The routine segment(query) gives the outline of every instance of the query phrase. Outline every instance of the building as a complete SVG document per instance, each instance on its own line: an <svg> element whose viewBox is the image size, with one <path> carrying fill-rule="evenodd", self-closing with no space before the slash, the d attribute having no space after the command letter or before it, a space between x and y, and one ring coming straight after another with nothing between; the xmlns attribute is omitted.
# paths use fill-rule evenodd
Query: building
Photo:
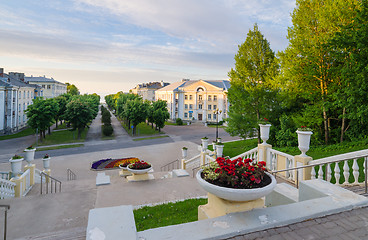
<svg viewBox="0 0 368 240"><path fill-rule="evenodd" d="M160 82L152 82L139 84L134 88L129 91L131 93L136 94L142 97L143 100L155 101L155 91L159 89L168 85L170 84L168 83L166 83L162 81Z"/></svg>
<svg viewBox="0 0 368 240"><path fill-rule="evenodd" d="M226 118L229 105L227 98L227 92L230 87L230 81L226 80L195 80L183 79L182 81L173 83L156 91L155 96L156 100L160 99L167 101L170 118L173 119L180 118L187 121L191 121L212 122L221 121ZM214 111L218 110L218 112Z"/></svg>
<svg viewBox="0 0 368 240"><path fill-rule="evenodd" d="M67 93L67 85L63 83L57 81L52 78L47 78L44 76L36 77L30 76L32 77L24 77L25 81L31 84L36 84L42 87L43 91L43 97L47 99L48 98L53 98L63 94Z"/></svg>
<svg viewBox="0 0 368 240"><path fill-rule="evenodd" d="M32 99L42 94L41 87L33 84L29 84L24 81L24 73L19 73L11 72L8 74L3 73L3 68L0 68L0 133L5 134L15 132L27 126L27 119L25 111L28 106L32 104Z"/></svg>

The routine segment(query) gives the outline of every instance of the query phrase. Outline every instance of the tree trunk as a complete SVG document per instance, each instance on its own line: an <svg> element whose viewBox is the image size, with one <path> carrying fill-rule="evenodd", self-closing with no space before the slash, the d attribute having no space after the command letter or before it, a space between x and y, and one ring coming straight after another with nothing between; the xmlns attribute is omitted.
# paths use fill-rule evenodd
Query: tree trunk
<svg viewBox="0 0 368 240"><path fill-rule="evenodd" d="M77 137L78 141L81 137L81 133L82 135L83 128L78 128L77 130L78 132Z"/></svg>
<svg viewBox="0 0 368 240"><path fill-rule="evenodd" d="M344 132L345 128L346 120L345 116L346 112L346 108L344 106L343 110L342 123L341 130L340 143L344 142L343 141L344 134L345 130Z"/></svg>
<svg viewBox="0 0 368 240"><path fill-rule="evenodd" d="M48 135L51 135L51 127L49 125L48 130Z"/></svg>
<svg viewBox="0 0 368 240"><path fill-rule="evenodd" d="M56 126L56 130L58 127L58 119L55 120Z"/></svg>
<svg viewBox="0 0 368 240"><path fill-rule="evenodd" d="M328 120L326 111L324 107L323 108L324 127L325 139L325 143L327 146L329 139L329 135Z"/></svg>
<svg viewBox="0 0 368 240"><path fill-rule="evenodd" d="M258 137L258 144L262 143L261 142L260 129L257 125L257 129L258 135L257 133ZM257 117L257 121L259 121L260 117L259 111L257 108L256 113Z"/></svg>
<svg viewBox="0 0 368 240"><path fill-rule="evenodd" d="M153 130L153 122L151 122L151 127Z"/></svg>

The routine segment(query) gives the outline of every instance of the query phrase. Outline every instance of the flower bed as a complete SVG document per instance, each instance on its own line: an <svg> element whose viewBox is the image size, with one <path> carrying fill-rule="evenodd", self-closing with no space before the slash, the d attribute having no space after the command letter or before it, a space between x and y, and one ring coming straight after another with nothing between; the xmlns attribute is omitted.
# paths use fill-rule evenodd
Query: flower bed
<svg viewBox="0 0 368 240"><path fill-rule="evenodd" d="M139 160L138 158L132 157L128 157L130 158L126 158L112 159L111 158L99 160L92 163L91 169L94 170L101 170L114 169L118 169L120 164L123 164L127 162L132 163L138 162Z"/></svg>

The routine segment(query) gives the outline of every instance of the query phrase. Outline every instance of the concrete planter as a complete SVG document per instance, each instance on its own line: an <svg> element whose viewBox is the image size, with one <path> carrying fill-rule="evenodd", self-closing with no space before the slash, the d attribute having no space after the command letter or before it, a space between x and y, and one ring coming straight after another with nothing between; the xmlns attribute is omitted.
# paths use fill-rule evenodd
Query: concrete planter
<svg viewBox="0 0 368 240"><path fill-rule="evenodd" d="M202 143L202 147L206 150L208 147L208 139L202 139L204 138L201 139Z"/></svg>
<svg viewBox="0 0 368 240"><path fill-rule="evenodd" d="M25 159L29 166L30 164L31 166L31 162L34 160L34 156L35 154L36 148L32 148L34 149L26 149L24 150L25 154Z"/></svg>
<svg viewBox="0 0 368 240"><path fill-rule="evenodd" d="M216 156L218 157L222 157L223 153L223 151L224 145L216 145Z"/></svg>
<svg viewBox="0 0 368 240"><path fill-rule="evenodd" d="M50 166L50 159L51 159L49 156L48 158L44 158L42 159L43 161L43 166L45 170L49 170Z"/></svg>
<svg viewBox="0 0 368 240"><path fill-rule="evenodd" d="M8 161L11 163L11 167L12 175L13 177L18 178L19 173L20 174L22 166L22 162L24 159L25 158L16 159L12 159L12 158Z"/></svg>
<svg viewBox="0 0 368 240"><path fill-rule="evenodd" d="M269 135L271 124L259 124L260 128L260 132L261 138L263 142L262 144L264 145L268 144L265 142L269 139Z"/></svg>
<svg viewBox="0 0 368 240"><path fill-rule="evenodd" d="M296 132L298 135L298 146L299 150L303 153L299 156L306 157L307 157L306 153L309 149L310 145L310 141L311 135L314 133L311 131L301 131L297 130Z"/></svg>
<svg viewBox="0 0 368 240"><path fill-rule="evenodd" d="M184 148L182 148L182 157L184 160L187 156L187 153L188 149Z"/></svg>
<svg viewBox="0 0 368 240"><path fill-rule="evenodd" d="M272 192L275 187L277 183L275 178L270 174L266 172L266 173L271 179L271 183L263 188L245 189L238 189L222 187L209 183L203 179L202 180L201 174L203 170L202 169L197 172L196 178L199 184L203 189L212 194L220 198L231 201L240 202L256 200L265 196Z"/></svg>
<svg viewBox="0 0 368 240"><path fill-rule="evenodd" d="M129 168L129 167L128 165L127 170L131 172L131 173L138 174L144 174L149 172L152 168L152 165L150 168L144 169L133 169Z"/></svg>

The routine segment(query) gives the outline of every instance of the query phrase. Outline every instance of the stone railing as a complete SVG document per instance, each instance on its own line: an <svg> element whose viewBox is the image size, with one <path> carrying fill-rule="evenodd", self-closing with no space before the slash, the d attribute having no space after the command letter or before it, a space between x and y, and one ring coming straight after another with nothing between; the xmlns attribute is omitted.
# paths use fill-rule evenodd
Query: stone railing
<svg viewBox="0 0 368 240"><path fill-rule="evenodd" d="M15 197L15 188L16 184L15 183L8 180L2 179L0 179L0 199L13 198Z"/></svg>
<svg viewBox="0 0 368 240"><path fill-rule="evenodd" d="M186 169L195 168L201 165L200 161L201 155L202 154L199 154L195 156L190 159L186 160L187 159L182 159L182 169Z"/></svg>
<svg viewBox="0 0 368 240"><path fill-rule="evenodd" d="M296 167L295 163L294 156L275 150L271 148L267 148L267 153L266 166L272 171L274 171L282 169L288 169ZM290 180L295 180L295 175L293 171L286 171L280 174L284 176L284 177Z"/></svg>
<svg viewBox="0 0 368 240"><path fill-rule="evenodd" d="M20 185L20 189L18 190L19 192L19 196L24 196L28 193L31 188L30 179L30 170L28 169L19 177Z"/></svg>
<svg viewBox="0 0 368 240"><path fill-rule="evenodd" d="M238 155L230 159L232 160L236 159L240 157L243 158L258 159L258 147L256 147L248 151Z"/></svg>
<svg viewBox="0 0 368 240"><path fill-rule="evenodd" d="M9 180L10 179L10 175L8 171L0 171L0 178L2 179Z"/></svg>
<svg viewBox="0 0 368 240"><path fill-rule="evenodd" d="M206 155L205 158L205 163L203 164L208 164L208 163L216 161L216 158L213 158L216 156L212 155L214 156Z"/></svg>

